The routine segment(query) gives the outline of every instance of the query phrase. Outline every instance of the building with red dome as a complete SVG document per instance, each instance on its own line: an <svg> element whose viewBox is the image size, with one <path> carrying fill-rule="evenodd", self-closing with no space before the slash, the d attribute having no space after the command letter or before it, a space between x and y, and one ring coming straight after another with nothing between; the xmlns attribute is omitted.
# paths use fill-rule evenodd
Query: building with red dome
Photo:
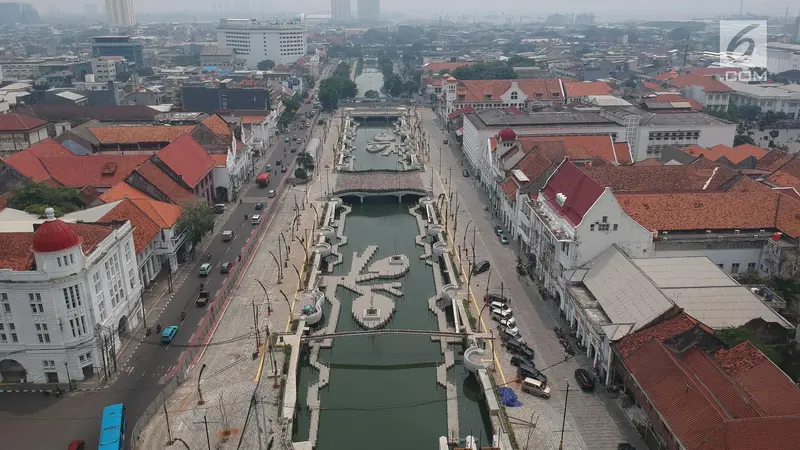
<svg viewBox="0 0 800 450"><path fill-rule="evenodd" d="M12 210L13 220L0 221L0 311L3 315L4 328L0 333L0 353L13 355L0 361L0 382L23 383L62 383L94 377L103 372L103 350L109 362L114 348L101 349L95 335L98 329L124 332L138 326L142 314L140 298L142 286L135 253L134 230L130 221L71 222L56 218L53 208L46 208L43 221L38 215ZM120 339L113 339L117 348Z"/></svg>

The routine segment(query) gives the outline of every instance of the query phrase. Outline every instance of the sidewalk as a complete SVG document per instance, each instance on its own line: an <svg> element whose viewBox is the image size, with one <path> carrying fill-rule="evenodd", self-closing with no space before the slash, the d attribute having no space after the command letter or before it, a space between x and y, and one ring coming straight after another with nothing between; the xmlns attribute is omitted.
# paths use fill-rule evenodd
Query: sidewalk
<svg viewBox="0 0 800 450"><path fill-rule="evenodd" d="M242 439L241 448L265 448L270 435L278 432L277 419L280 410L281 376L276 379L273 375L282 373L284 350L265 345L266 336L272 336L274 340L288 328L291 311L298 311L302 306L295 303L307 249L300 241L308 245L315 218L314 210L303 201L305 186L288 187L275 212L254 256L241 280L232 293L232 298L219 323L213 337L196 365L188 371L186 380L166 401L171 433L169 437L165 413L161 409L143 429L135 448L148 449L166 448L168 439L180 438L191 448L234 449ZM256 347L256 330L254 314L257 318L260 349ZM295 194L300 206L299 216L295 220ZM314 127L314 137L322 136L322 127ZM319 189L317 176L308 191ZM287 263L284 239L290 248ZM209 433L207 442L204 419L208 424ZM200 392L205 403L199 406ZM282 259L280 266L275 263L278 258ZM321 211L319 202L315 207Z"/></svg>

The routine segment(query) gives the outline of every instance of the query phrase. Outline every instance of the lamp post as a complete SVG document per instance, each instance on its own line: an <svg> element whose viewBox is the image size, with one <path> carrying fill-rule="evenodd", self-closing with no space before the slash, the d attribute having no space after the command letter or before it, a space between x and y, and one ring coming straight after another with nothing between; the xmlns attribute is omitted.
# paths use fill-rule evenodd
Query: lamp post
<svg viewBox="0 0 800 450"><path fill-rule="evenodd" d="M462 242L462 248L464 249L468 248L466 246L466 241L467 231L469 230L469 226L472 225L473 221L471 219L467 224L464 231L464 236Z"/></svg>
<svg viewBox="0 0 800 450"><path fill-rule="evenodd" d="M267 291L265 287L262 282L258 279L254 279L262 289L264 293L265 297L267 301L268 315L270 315L272 311L270 299Z"/></svg>
<svg viewBox="0 0 800 450"><path fill-rule="evenodd" d="M567 405L569 394L569 390L570 386L569 384L569 380L565 379L566 385L566 390L564 407L564 411L562 417L561 435L560 439L559 450L563 450L565 422L566 420Z"/></svg>
<svg viewBox="0 0 800 450"><path fill-rule="evenodd" d="M306 261L308 261L308 252L305 245L304 241L301 237L295 236L294 239L298 241L301 245L301 247L305 254Z"/></svg>
<svg viewBox="0 0 800 450"><path fill-rule="evenodd" d="M69 369L68 362L66 359L64 362L66 372L68 379L68 390L72 390L72 383L71 376L69 372Z"/></svg>
<svg viewBox="0 0 800 450"><path fill-rule="evenodd" d="M281 238L283 241L285 258L283 259L284 263L284 267L288 267L287 262L288 264L290 249L285 238L285 237L281 231L279 234L279 253L280 251L280 245Z"/></svg>

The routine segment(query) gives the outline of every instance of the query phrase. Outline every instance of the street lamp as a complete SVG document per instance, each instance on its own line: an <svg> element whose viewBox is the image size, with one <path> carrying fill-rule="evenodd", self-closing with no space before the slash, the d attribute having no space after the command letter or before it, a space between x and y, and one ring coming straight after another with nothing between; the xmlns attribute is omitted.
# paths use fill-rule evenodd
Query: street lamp
<svg viewBox="0 0 800 450"><path fill-rule="evenodd" d="M267 291L265 287L262 282L258 279L254 279L262 289L264 293L265 297L267 301L268 315L270 315L272 311L271 308L271 304L269 296Z"/></svg>
<svg viewBox="0 0 800 450"><path fill-rule="evenodd" d="M466 241L467 231L469 230L469 226L472 225L473 221L471 219L467 224L464 231L464 236L462 242L462 248L466 249Z"/></svg>
<svg viewBox="0 0 800 450"><path fill-rule="evenodd" d="M71 376L69 372L69 369L68 362L66 359L64 362L66 372L68 379L68 390L72 390L72 385Z"/></svg>

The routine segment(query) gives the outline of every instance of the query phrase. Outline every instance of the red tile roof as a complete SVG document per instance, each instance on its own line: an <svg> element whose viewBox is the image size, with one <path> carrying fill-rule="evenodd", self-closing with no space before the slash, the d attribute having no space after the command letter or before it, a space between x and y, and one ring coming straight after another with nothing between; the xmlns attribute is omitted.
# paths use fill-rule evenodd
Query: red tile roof
<svg viewBox="0 0 800 450"><path fill-rule="evenodd" d="M556 162L550 160L541 152L530 152L518 162L514 168L520 170L532 182L547 172Z"/></svg>
<svg viewBox="0 0 800 450"><path fill-rule="evenodd" d="M124 221L129 220L134 228L133 233L135 250L137 254L144 250L147 246L160 232L162 228L157 224L132 201L124 198L122 201L102 217L99 221Z"/></svg>
<svg viewBox="0 0 800 450"><path fill-rule="evenodd" d="M646 159L637 161L631 164L633 166L658 166L663 165L661 161L659 159L655 158L648 158Z"/></svg>
<svg viewBox="0 0 800 450"><path fill-rule="evenodd" d="M695 100L683 97L679 94L660 94L653 97L646 98L647 101L662 102L672 103L675 102L685 102L690 104L692 112L698 112L703 110L703 105Z"/></svg>
<svg viewBox="0 0 800 450"><path fill-rule="evenodd" d="M697 326L702 326L699 322L684 312L679 312L678 314L660 322L642 328L625 336L616 342L614 346L619 355L624 359L636 351L642 346L653 339L663 342L672 337L683 333Z"/></svg>
<svg viewBox="0 0 800 450"><path fill-rule="evenodd" d="M149 155L133 154L120 155L116 154L91 154L93 155L45 158L41 160L52 177L66 186L80 187L88 185L97 188L109 188L124 179L141 164L148 159Z"/></svg>
<svg viewBox="0 0 800 450"><path fill-rule="evenodd" d="M184 188L151 161L148 160L136 169L137 173L151 184L168 198L175 204L180 204L185 201L193 200L195 198L194 194Z"/></svg>
<svg viewBox="0 0 800 450"><path fill-rule="evenodd" d="M723 93L732 92L733 90L723 83L711 77L693 74L684 74L669 80L669 84L677 87L698 86L702 87L704 91L708 92Z"/></svg>
<svg viewBox="0 0 800 450"><path fill-rule="evenodd" d="M120 126L92 127L88 129L98 140L102 144L129 143L153 143L172 142L183 134L191 132L194 127L190 125L184 126L150 125L118 125Z"/></svg>
<svg viewBox="0 0 800 450"><path fill-rule="evenodd" d="M469 105L468 105L461 108L457 109L448 115L448 120L452 120L461 115L469 113L473 113L476 112L475 108Z"/></svg>
<svg viewBox="0 0 800 450"><path fill-rule="evenodd" d="M514 106L512 106L507 108L503 109L504 112L515 115L524 115L525 113Z"/></svg>
<svg viewBox="0 0 800 450"><path fill-rule="evenodd" d="M22 271L31 270L34 263L34 259L30 249L33 242L34 232L26 232L0 233L0 267L17 271Z"/></svg>
<svg viewBox="0 0 800 450"><path fill-rule="evenodd" d="M504 181L500 185L503 192L510 201L516 200L516 193L520 186L513 177L509 177Z"/></svg>
<svg viewBox="0 0 800 450"><path fill-rule="evenodd" d="M727 73L732 72L739 72L742 70L740 68L732 67L709 67L707 68L692 68L689 73L691 74L705 76L719 76L724 77Z"/></svg>
<svg viewBox="0 0 800 450"><path fill-rule="evenodd" d="M773 171L778 169L794 158L794 155L788 153L782 150L774 149L769 151L766 155L759 159L757 166L763 169Z"/></svg>
<svg viewBox="0 0 800 450"><path fill-rule="evenodd" d="M644 81L643 83L643 87L645 90L656 91L662 90L663 88L660 84Z"/></svg>
<svg viewBox="0 0 800 450"><path fill-rule="evenodd" d="M188 186L195 187L216 165L215 161L202 146L189 135L183 135L161 150L156 155L162 161L173 170L176 174L180 175Z"/></svg>
<svg viewBox="0 0 800 450"><path fill-rule="evenodd" d="M758 407L767 415L779 416L794 415L800 416L800 390L785 373L760 351L750 343L746 341L727 350L719 350L714 355L716 359L730 376L748 393Z"/></svg>
<svg viewBox="0 0 800 450"><path fill-rule="evenodd" d="M230 125L223 119L217 114L213 114L202 122L205 126L211 130L214 134L223 139L225 143L230 143L232 135L232 131Z"/></svg>
<svg viewBox="0 0 800 450"><path fill-rule="evenodd" d="M800 416L790 417L763 417L734 420L727 420L696 450L796 450L800 441Z"/></svg>
<svg viewBox="0 0 800 450"><path fill-rule="evenodd" d="M599 134L597 135L561 136L517 136L517 139L521 144L525 153L529 152L541 142L551 142L558 141L562 142L570 159L577 160L591 159L595 157L601 158L613 163L617 162L614 143L610 136L606 134ZM556 163L563 158L563 156L555 160Z"/></svg>
<svg viewBox="0 0 800 450"><path fill-rule="evenodd" d="M0 132L31 131L45 126L47 122L43 120L33 117L21 114L13 113L9 113L5 114L0 114Z"/></svg>
<svg viewBox="0 0 800 450"><path fill-rule="evenodd" d="M632 162L631 150L629 144L625 142L614 142L613 144L615 159L616 162L620 164L626 164Z"/></svg>
<svg viewBox="0 0 800 450"><path fill-rule="evenodd" d="M120 182L111 189L101 195L100 199L108 203L119 200L126 199L131 201L154 222L161 228L167 229L171 228L175 225L182 214L182 210L180 206L155 200L132 186L124 182Z"/></svg>
<svg viewBox="0 0 800 450"><path fill-rule="evenodd" d="M657 340L652 339L624 359L624 364L647 397L653 408L657 410L672 432L686 449L692 450L700 447L708 436L724 423L725 416L719 404L712 400L709 392L675 356L670 350Z"/></svg>
<svg viewBox="0 0 800 450"><path fill-rule="evenodd" d="M660 81L664 81L672 79L678 76L679 75L676 71L672 70L672 71L662 73L655 76L654 79Z"/></svg>
<svg viewBox="0 0 800 450"><path fill-rule="evenodd" d="M542 191L542 193L552 208L573 225L576 226L581 222L583 217L604 191L604 188L589 177L568 160L565 160L550 178ZM556 200L557 193L566 195L566 201L560 206Z"/></svg>
<svg viewBox="0 0 800 450"><path fill-rule="evenodd" d="M497 80L459 80L457 90L459 95L464 95L464 98L459 98L458 101L467 102L499 101L503 95L515 84L527 96L529 101L563 100L563 95L561 81L555 77L548 79L519 79Z"/></svg>
<svg viewBox="0 0 800 450"><path fill-rule="evenodd" d="M693 156L703 156L712 161L717 161L724 157L732 163L737 164L750 157L761 158L767 154L767 150L761 148L750 144L746 144L733 147L729 147L723 144L719 144L709 148L706 148L694 145L684 148L684 152Z"/></svg>
<svg viewBox="0 0 800 450"><path fill-rule="evenodd" d="M50 175L40 159L32 153L28 151L21 151L3 159L4 162L14 168L21 174L35 182L41 182L50 178Z"/></svg>
<svg viewBox="0 0 800 450"><path fill-rule="evenodd" d="M38 158L60 156L71 156L74 154L56 140L49 138L47 138L29 147L26 151L32 153Z"/></svg>
<svg viewBox="0 0 800 450"><path fill-rule="evenodd" d="M638 165L620 166L609 165L601 167L588 167L581 169L600 185L610 187L615 193L632 192L670 192L711 191L721 189L724 184L732 182L738 175L733 170L723 167L708 167L689 165Z"/></svg>
<svg viewBox="0 0 800 450"><path fill-rule="evenodd" d="M441 70L447 70L451 72L457 68L460 67L476 64L476 62L429 62L421 67L421 69L424 73L428 73L430 71L435 75L439 74Z"/></svg>
<svg viewBox="0 0 800 450"><path fill-rule="evenodd" d="M613 89L608 84L599 81L587 82L570 81L564 80L563 83L567 98L572 99L593 95L609 95Z"/></svg>
<svg viewBox="0 0 800 450"><path fill-rule="evenodd" d="M702 350L696 347L692 347L679 356L680 360L700 379L703 385L711 394L724 411L726 417L739 419L761 416L761 411L754 405L752 400L741 387L734 383L723 369L712 357Z"/></svg>

